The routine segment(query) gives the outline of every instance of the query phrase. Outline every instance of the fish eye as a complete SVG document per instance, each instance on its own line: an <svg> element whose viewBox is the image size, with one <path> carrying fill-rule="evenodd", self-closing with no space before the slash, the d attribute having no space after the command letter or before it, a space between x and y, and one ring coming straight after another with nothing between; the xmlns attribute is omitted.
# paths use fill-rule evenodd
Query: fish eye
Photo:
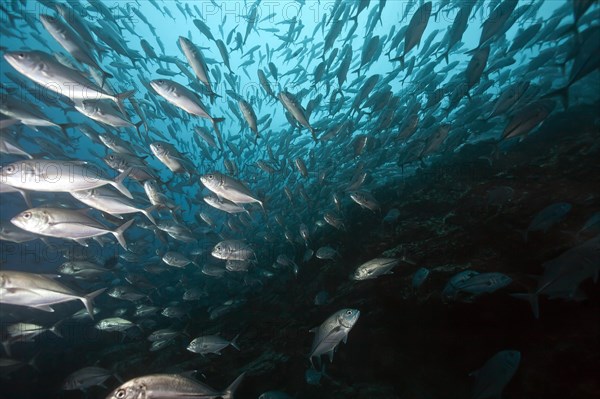
<svg viewBox="0 0 600 399"><path fill-rule="evenodd" d="M209 177L207 178L211 180L214 179L214 175L212 174L210 174L206 177Z"/></svg>
<svg viewBox="0 0 600 399"><path fill-rule="evenodd" d="M25 54L23 53L19 53L18 52L17 57L21 59L25 58Z"/></svg>
<svg viewBox="0 0 600 399"><path fill-rule="evenodd" d="M352 316L352 311L351 310L347 310L346 313L346 315L350 316L351 314Z"/></svg>
<svg viewBox="0 0 600 399"><path fill-rule="evenodd" d="M23 214L23 218L26 219L30 219L32 215L31 212L26 212Z"/></svg>
<svg viewBox="0 0 600 399"><path fill-rule="evenodd" d="M116 393L115 395L117 397L115 398L122 399L124 398L126 393L124 389L119 389Z"/></svg>
<svg viewBox="0 0 600 399"><path fill-rule="evenodd" d="M6 171L9 173L14 173L15 169L16 168L12 165L10 165L6 167Z"/></svg>

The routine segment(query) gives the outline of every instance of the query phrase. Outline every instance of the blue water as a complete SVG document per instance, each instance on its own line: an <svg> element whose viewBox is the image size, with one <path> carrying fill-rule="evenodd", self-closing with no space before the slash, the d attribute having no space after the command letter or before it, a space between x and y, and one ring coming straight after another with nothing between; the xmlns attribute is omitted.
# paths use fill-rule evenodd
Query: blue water
<svg viewBox="0 0 600 399"><path fill-rule="evenodd" d="M60 390L66 376L83 367L95 365L114 371L125 381L148 374L198 370L204 383L221 390L246 371L236 398L254 398L274 389L298 398L486 398L473 393L474 381L467 376L501 350L518 350L521 358L514 378L506 380L505 398L590 398L600 392L597 376L600 297L596 281L587 277L567 296L541 293L541 319L535 319L527 302L514 295L535 291L545 263L597 236L599 228L593 217L600 209L598 161L600 89L597 56L588 57L594 71L569 83L569 76L584 54L579 38L598 34L598 2L594 2L574 27L573 6L564 1L546 0L535 13L525 13L502 36L492 39L486 68L503 59L516 36L535 23L541 23L540 33L513 55L514 63L483 75L458 103L451 104L455 86L461 84L482 30L499 1L476 1L461 41L448 55L452 67L441 57L445 44L424 58L424 43L439 44L452 24L463 1L436 1L419 44L406 55L406 67L384 85L380 83L403 66L389 58L401 55L404 41L391 50L391 39L409 22L423 1L371 1L358 17L356 30L346 43L352 47L352 61L346 80L339 89L336 74L353 21L346 21L336 41L323 57L323 42L333 25L329 17L340 4L355 7L345 16L355 16L360 1L155 1L171 13L172 19L147 1L102 1L128 48L142 57L134 64L94 36L102 51L100 65L113 76L107 83L118 93L133 89L150 125L195 166L192 174L173 174L150 152L149 143L164 139L144 128L116 128L88 119L62 98L21 75L2 57L0 75L2 101L11 96L39 106L51 122L71 124L67 141L54 126L40 129L18 123L2 131L35 158L83 160L99 166L108 178L118 175L101 160L110 150L86 137L79 128L85 124L97 133L110 132L135 145L136 152L158 175L163 192L179 207L173 214L163 209L153 213L159 221L176 220L193 231L195 242L186 243L142 227L149 220L135 213L136 223L126 234L131 251L125 252L113 239L104 246L90 240L87 247L56 238L19 243L2 240L0 269L53 275L66 259L63 252L76 251L112 269L98 282L61 277L61 281L84 294L103 287L128 286L145 294L140 301L125 301L103 294L95 300L99 312L94 322L118 314L139 324L125 334L98 331L90 319L72 320L71 315L82 308L80 301L57 305L53 314L3 303L0 314L3 341L9 326L22 321L50 327L61 320L62 339L47 332L29 342L12 344L12 353L2 355L25 363L2 373L1 398L104 398L121 383L114 377L86 392ZM194 74L177 42L182 35L200 48L208 66L215 102L203 93L198 96L212 117L226 118L219 126L225 148L210 148L193 130L200 125L217 140L211 121L175 109L175 116L158 107L165 100L145 86L151 79L169 79L189 88L193 83L183 74L170 77L155 72L160 67L179 72L176 64L148 59L139 41L145 38L159 56L176 57ZM3 1L1 52L34 50L67 54L39 21L40 14L54 15L53 1ZM308 330L342 308L358 308L362 315L330 362L323 357L326 374L316 386L306 382L312 336ZM235 163L236 175L265 206L245 205L248 214L230 215L207 205L202 198L210 193L198 178L213 171L229 174L225 162ZM297 96L302 106L322 96L308 120L321 138L334 126L348 121L354 124L348 133L315 144L308 129L290 120L281 101L269 97L259 83L257 71L262 69L276 95L285 90ZM509 275L511 282L481 296L443 297L449 279L465 269ZM244 240L257 255L249 271L211 275L202 269L207 265L223 269L226 263L210 254L216 243L225 239ZM517 138L503 138L503 131L518 112L540 100L551 101L554 108ZM228 346L221 355L200 356L185 349L193 338L213 333L230 340L239 333L240 352ZM348 279L359 265L378 256L401 259L393 274L359 282ZM497 98L512 84L525 81L533 87L516 105L498 117L487 120ZM19 194L0 194L0 220L3 227L28 207ZM58 204L77 209L86 207L66 193L31 192L34 207ZM366 209L351 199L348 187L361 172L368 174L360 188L377 200L376 210ZM195 26L193 19L204 21L215 39L226 41L235 88L224 78L228 72L217 46ZM151 353L147 335L164 327L182 332L171 345ZM183 308L184 316L174 319L159 315L135 319L135 305ZM259 121L259 139L236 114L241 114L235 94L250 103ZM570 210L551 220L542 216L545 228L536 230L530 223L549 205L565 202ZM362 104L362 113L350 113L351 105L367 78L376 74L381 78ZM91 28L109 19L85 1L73 5ZM357 73L365 43L376 35L382 44L374 60ZM160 259L168 250L183 253L196 262L184 268L167 267ZM421 104L417 131L404 141L396 138L417 104ZM450 130L442 144L426 154L422 147L447 124ZM320 81L314 82L315 68L338 48L337 56ZM306 258L306 251L328 246L337 251L333 259ZM127 185L142 208L149 206L142 186L129 178ZM257 9L257 22L238 51L235 34L244 37L252 8ZM182 301L184 290L200 287L207 295L195 301ZM57 157L34 141L42 136L64 151ZM546 51L554 52L537 70L527 72L527 65ZM339 112L332 113L331 96L338 88L345 101ZM340 230L323 220L328 211L341 219L345 227ZM110 227L122 223L93 210L92 215ZM553 92L570 84L568 106ZM428 268L417 288L411 287L415 271ZM3 167L24 157L1 153ZM134 124L141 119L126 100L127 116ZM378 128L383 112L391 112L392 120L385 128ZM209 316L217 307L235 304L225 315ZM301 157L309 174L304 178L293 162ZM265 160L278 171L270 175L256 165ZM305 242L298 229L306 225L311 238ZM440 103L427 109L428 100L442 94ZM216 223L210 227L198 214L208 214ZM281 260L282 255L299 265L297 271ZM357 150L357 140L367 136L366 148ZM295 29L292 42L284 42L291 25ZM132 67L120 70L110 63L118 61ZM342 199L340 208L331 200L334 193ZM502 370L493 371L494 381L502 380ZM148 267L160 267L166 271L155 275ZM134 12L138 9L157 34ZM520 0L516 8L538 3ZM277 67L277 77L270 71L269 62ZM373 20L383 4L380 22ZM240 150L239 157L226 143Z"/></svg>

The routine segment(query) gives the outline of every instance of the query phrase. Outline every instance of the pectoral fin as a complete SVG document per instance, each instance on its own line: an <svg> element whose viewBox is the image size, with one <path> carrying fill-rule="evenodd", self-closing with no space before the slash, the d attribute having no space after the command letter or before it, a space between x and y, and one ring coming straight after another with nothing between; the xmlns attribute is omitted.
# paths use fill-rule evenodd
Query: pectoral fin
<svg viewBox="0 0 600 399"><path fill-rule="evenodd" d="M54 312L54 309L52 308L48 305L39 305L35 306L31 306L39 310L45 311L48 312Z"/></svg>

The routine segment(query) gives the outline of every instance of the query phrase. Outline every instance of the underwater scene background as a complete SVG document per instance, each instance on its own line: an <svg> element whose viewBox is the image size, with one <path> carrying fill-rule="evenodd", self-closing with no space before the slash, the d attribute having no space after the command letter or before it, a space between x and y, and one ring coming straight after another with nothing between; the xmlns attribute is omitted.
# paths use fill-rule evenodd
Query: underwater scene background
<svg viewBox="0 0 600 399"><path fill-rule="evenodd" d="M600 13L597 0L285 1L16 0L0 2L0 130L0 282L0 398L383 398L387 399L596 398L600 396L600 294L597 286L600 263Z"/></svg>

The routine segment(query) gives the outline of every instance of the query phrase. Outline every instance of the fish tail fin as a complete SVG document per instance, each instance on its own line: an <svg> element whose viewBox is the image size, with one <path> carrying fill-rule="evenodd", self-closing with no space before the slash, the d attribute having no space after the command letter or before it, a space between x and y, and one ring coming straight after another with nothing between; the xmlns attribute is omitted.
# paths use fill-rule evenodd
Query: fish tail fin
<svg viewBox="0 0 600 399"><path fill-rule="evenodd" d="M10 345L10 341L8 340L4 341L2 341L2 345L5 353L8 357L11 357L12 355Z"/></svg>
<svg viewBox="0 0 600 399"><path fill-rule="evenodd" d="M150 214L155 210L157 209L161 206L158 204L154 205L153 205L145 209L140 210L140 212L144 214L154 225L156 225L156 221L152 215Z"/></svg>
<svg viewBox="0 0 600 399"><path fill-rule="evenodd" d="M311 133L313 139L316 145L318 142L317 134L316 136L318 130L312 127L309 128L309 129Z"/></svg>
<svg viewBox="0 0 600 399"><path fill-rule="evenodd" d="M478 46L475 48L467 51L463 54L472 55L478 51L481 47L482 46Z"/></svg>
<svg viewBox="0 0 600 399"><path fill-rule="evenodd" d="M112 181L108 184L110 184L120 192L124 195L130 199L134 199L132 195L128 189L123 183L124 179L131 173L132 168L130 167L129 167Z"/></svg>
<svg viewBox="0 0 600 399"><path fill-rule="evenodd" d="M28 365L34 369L39 372L40 371L38 367L37 360L40 354L40 352L38 352L27 362L27 366Z"/></svg>
<svg viewBox="0 0 600 399"><path fill-rule="evenodd" d="M220 138L220 131L218 125L218 124L223 122L224 120L225 122L225 118L221 117L217 118L213 118L211 119L214 131L215 130L218 134ZM220 142L221 146L223 145Z"/></svg>
<svg viewBox="0 0 600 399"><path fill-rule="evenodd" d="M437 59L439 60L443 58L445 59L447 66L449 63L449 50L447 50Z"/></svg>
<svg viewBox="0 0 600 399"><path fill-rule="evenodd" d="M137 91L136 89L132 89L121 93L116 94L115 97L118 101L122 101L133 96L136 92Z"/></svg>
<svg viewBox="0 0 600 399"><path fill-rule="evenodd" d="M94 319L93 306L93 299L105 291L108 288L102 288L98 290L97 290L82 297L80 299L83 303L91 318Z"/></svg>
<svg viewBox="0 0 600 399"><path fill-rule="evenodd" d="M221 96L216 93L212 91L209 94L211 104L215 102L214 101L216 97L221 98L223 97Z"/></svg>
<svg viewBox="0 0 600 399"><path fill-rule="evenodd" d="M49 330L51 332L55 335L60 338L64 338L63 337L58 328L62 324L63 320L60 320L52 326Z"/></svg>
<svg viewBox="0 0 600 399"><path fill-rule="evenodd" d="M230 345L239 351L240 351L240 349L238 345L237 340L238 339L240 334L239 333L231 340Z"/></svg>
<svg viewBox="0 0 600 399"><path fill-rule="evenodd" d="M116 373L112 374L119 382L120 383L122 384L124 381L120 375Z"/></svg>
<svg viewBox="0 0 600 399"><path fill-rule="evenodd" d="M137 90L133 89L131 90L116 94L113 98L119 109L125 116L127 114L126 113L123 102L125 99L129 98L135 94Z"/></svg>
<svg viewBox="0 0 600 399"><path fill-rule="evenodd" d="M106 79L113 78L115 77L111 74L103 70L101 70L101 72L102 78L100 87L102 87L103 88L106 81Z"/></svg>
<svg viewBox="0 0 600 399"><path fill-rule="evenodd" d="M127 250L127 244L125 238L123 234L132 224L134 221L134 219L132 219L127 222L123 224L115 230L112 233L118 241L121 246L126 250Z"/></svg>
<svg viewBox="0 0 600 399"><path fill-rule="evenodd" d="M62 124L57 124L61 131L63 135L67 138L69 137L67 131L67 129L72 128L77 126L77 124L75 123L66 123Z"/></svg>
<svg viewBox="0 0 600 399"><path fill-rule="evenodd" d="M534 317L539 320L539 295L536 291L535 293L524 293L510 294L510 296L517 299L521 299L526 300L530 303Z"/></svg>
<svg viewBox="0 0 600 399"><path fill-rule="evenodd" d="M138 137L139 135L140 139L143 139L142 135L140 131L140 127L145 123L143 122L145 121L141 120L134 124L134 125L138 134Z"/></svg>
<svg viewBox="0 0 600 399"><path fill-rule="evenodd" d="M29 193L30 192L28 192L24 190L19 190L19 191L29 208L31 208L33 207Z"/></svg>
<svg viewBox="0 0 600 399"><path fill-rule="evenodd" d="M235 379L225 390L222 395L223 399L233 399L233 395L235 391L241 383L245 375L245 373L243 373Z"/></svg>
<svg viewBox="0 0 600 399"><path fill-rule="evenodd" d="M404 69L405 65L405 55L401 55L401 56L393 58L389 61L400 61L401 63L401 69Z"/></svg>

